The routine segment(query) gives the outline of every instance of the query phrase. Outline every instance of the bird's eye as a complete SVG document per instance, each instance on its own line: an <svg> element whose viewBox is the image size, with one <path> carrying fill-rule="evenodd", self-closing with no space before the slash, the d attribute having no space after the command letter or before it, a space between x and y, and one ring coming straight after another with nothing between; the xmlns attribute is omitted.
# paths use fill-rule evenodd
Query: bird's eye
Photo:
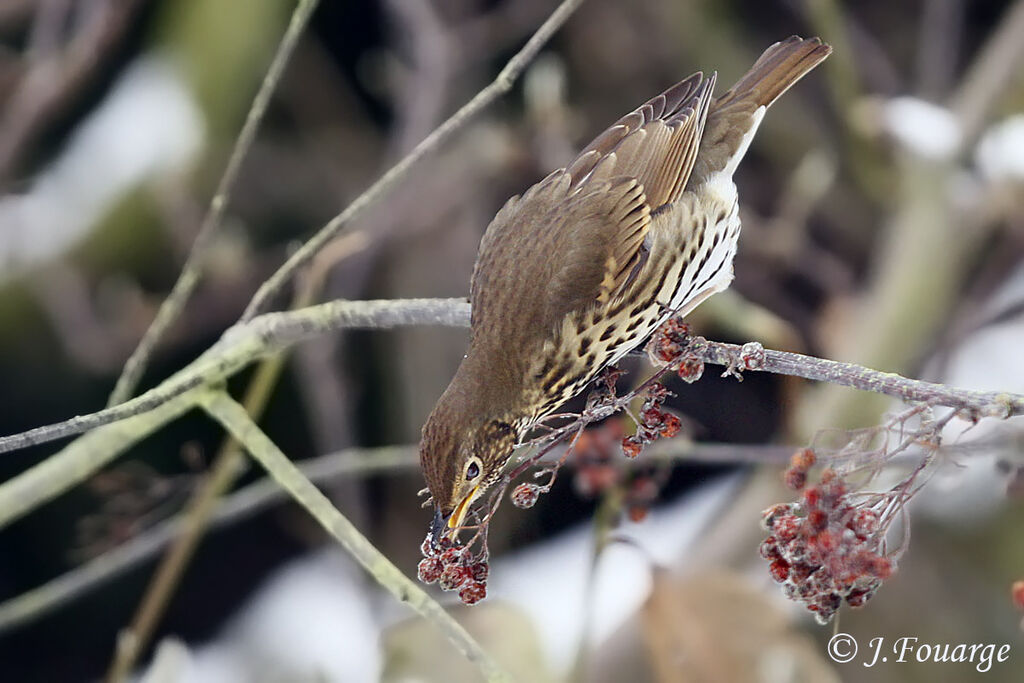
<svg viewBox="0 0 1024 683"><path fill-rule="evenodd" d="M477 462L474 460L469 463L466 470L466 479L469 480L475 479L480 473L480 468Z"/></svg>

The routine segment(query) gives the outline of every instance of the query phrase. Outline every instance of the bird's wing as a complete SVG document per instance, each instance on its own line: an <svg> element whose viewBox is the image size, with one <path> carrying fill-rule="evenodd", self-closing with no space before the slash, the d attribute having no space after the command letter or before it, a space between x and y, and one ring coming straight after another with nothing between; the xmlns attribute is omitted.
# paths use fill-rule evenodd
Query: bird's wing
<svg viewBox="0 0 1024 683"><path fill-rule="evenodd" d="M650 100L615 123L588 145L567 169L576 186L621 175L636 178L644 188L652 212L677 199L683 191L696 158L716 78L714 74L707 78L698 72Z"/></svg>
<svg viewBox="0 0 1024 683"><path fill-rule="evenodd" d="M684 80L619 120L592 142L568 167L553 173L520 196L511 198L495 217L483 237L471 286L474 329L487 329L490 335L522 334L514 325L547 332L569 312L585 309L623 293L647 259L646 239L652 213L679 198L695 161L715 79L698 73Z"/></svg>
<svg viewBox="0 0 1024 683"><path fill-rule="evenodd" d="M520 196L509 200L493 220L482 241L471 285L473 328L486 328L492 333L515 338L525 332L546 333L566 314L612 297L622 290L643 264L646 254L644 243L650 221L650 213L642 185L634 178L620 177L573 188L571 175L560 169Z"/></svg>

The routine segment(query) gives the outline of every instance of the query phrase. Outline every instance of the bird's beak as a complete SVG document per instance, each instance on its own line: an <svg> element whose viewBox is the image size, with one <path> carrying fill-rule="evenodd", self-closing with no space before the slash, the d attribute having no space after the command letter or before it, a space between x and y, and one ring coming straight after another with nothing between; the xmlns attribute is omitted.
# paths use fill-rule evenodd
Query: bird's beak
<svg viewBox="0 0 1024 683"><path fill-rule="evenodd" d="M480 487L477 486L472 489L467 497L457 505L455 509L449 517L447 524L448 528L453 531L461 527L471 503L475 499Z"/></svg>

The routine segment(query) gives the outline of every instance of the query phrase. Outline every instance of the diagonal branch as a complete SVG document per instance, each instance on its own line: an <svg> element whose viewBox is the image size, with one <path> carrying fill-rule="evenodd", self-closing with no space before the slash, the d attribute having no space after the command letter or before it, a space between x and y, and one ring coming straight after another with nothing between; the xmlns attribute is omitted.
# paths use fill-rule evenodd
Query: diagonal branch
<svg viewBox="0 0 1024 683"><path fill-rule="evenodd" d="M829 360L789 352L766 350L755 342L742 345L697 340L696 346L690 349L705 362L728 367L727 373L740 370L762 371L844 386L886 395L905 401L952 408L965 413L964 417L971 419L986 417L1007 418L1024 414L1024 395L1005 392L986 392L963 389L941 384L906 378L894 373L885 373L855 364Z"/></svg>
<svg viewBox="0 0 1024 683"><path fill-rule="evenodd" d="M203 386L213 384L227 378L257 359L277 352L300 341L339 329L381 329L412 325L468 326L469 305L463 301L455 299L409 299L374 301L334 301L289 312L268 314L228 329L219 342L186 367L153 389L124 403L92 413L0 438L0 453L21 449L81 433L151 411L170 400Z"/></svg>
<svg viewBox="0 0 1024 683"><path fill-rule="evenodd" d="M187 530L186 512L164 521L46 583L0 603L0 635L44 616L82 595L87 594L157 554ZM417 448L411 445L361 449L350 449L302 461L296 465L308 479L317 483L335 481L346 476L379 474L412 469L418 461ZM286 498L288 494L269 478L264 478L245 487L225 498L212 514L209 523L210 528L220 528L254 515Z"/></svg>
<svg viewBox="0 0 1024 683"><path fill-rule="evenodd" d="M217 344L176 375L128 404L0 439L0 453L92 429L90 433L38 465L0 485L0 529L95 472L136 441L156 430L194 404L204 387L215 386L256 359L270 355L303 340L343 328L386 328L409 325L469 326L470 305L461 299L409 299L368 301L336 301L287 312L267 314L229 329ZM702 340L687 350L705 362L724 365L734 369L758 370L847 386L913 401L954 408L972 419L988 416L1007 418L1024 414L1024 396L1010 393L971 391L876 371L862 366L761 348L759 344L740 346Z"/></svg>
<svg viewBox="0 0 1024 683"><path fill-rule="evenodd" d="M325 245L336 236L354 219L392 190L414 165L444 142L470 119L510 89L517 78L542 47L580 5L583 0L564 0L533 35L526 44L505 66L492 83L487 86L423 140L408 154L358 197L341 213L334 217L300 248L267 280L261 285L243 314L242 321L248 320L267 308L270 301L300 269Z"/></svg>
<svg viewBox="0 0 1024 683"><path fill-rule="evenodd" d="M469 307L464 301L447 299L422 299L395 301L337 301L283 313L270 314L230 329L221 340L195 361L160 385L131 402L140 412L132 417L111 414L122 406L0 439L0 453L91 429L87 435L75 441L44 461L0 485L0 528L82 481L113 460L131 445L152 433L191 407L204 386L215 386L255 360L280 351L292 344L329 331L344 328L384 328L402 325L441 325L466 327L469 323ZM152 401L144 406L136 404L143 401Z"/></svg>
<svg viewBox="0 0 1024 683"><path fill-rule="evenodd" d="M243 407L222 391L203 394L202 403L207 412L230 432L268 472L298 502L353 556L374 579L395 596L438 628L454 646L481 670L487 680L508 680L507 676L463 627L423 590L400 571L337 510L326 496L315 487L287 457L259 428L250 418Z"/></svg>
<svg viewBox="0 0 1024 683"><path fill-rule="evenodd" d="M178 278L138 345L126 362L108 402L109 407L125 402L134 392L154 349L170 325L177 319L200 280L207 251L220 224L243 161L250 148L269 102L300 36L319 0L300 0L293 13L288 27L250 108L243 126L237 138L226 168L219 182L188 257Z"/></svg>

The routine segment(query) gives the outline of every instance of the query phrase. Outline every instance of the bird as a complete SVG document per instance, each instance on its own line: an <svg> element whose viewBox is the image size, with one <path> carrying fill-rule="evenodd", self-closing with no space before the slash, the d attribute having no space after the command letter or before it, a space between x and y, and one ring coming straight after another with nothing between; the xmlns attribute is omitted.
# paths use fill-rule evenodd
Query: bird
<svg viewBox="0 0 1024 683"><path fill-rule="evenodd" d="M622 117L590 143L569 165L552 173L501 207L483 235L470 284L471 330L467 354L423 425L419 450L420 464L434 508L432 538L450 538L461 528L472 503L499 479L521 436L629 352L639 347L670 316L684 316L707 298L730 285L740 229L737 188L732 178L769 106L832 52L819 38L791 37L770 46L733 87L715 98L716 74L695 73Z"/></svg>

